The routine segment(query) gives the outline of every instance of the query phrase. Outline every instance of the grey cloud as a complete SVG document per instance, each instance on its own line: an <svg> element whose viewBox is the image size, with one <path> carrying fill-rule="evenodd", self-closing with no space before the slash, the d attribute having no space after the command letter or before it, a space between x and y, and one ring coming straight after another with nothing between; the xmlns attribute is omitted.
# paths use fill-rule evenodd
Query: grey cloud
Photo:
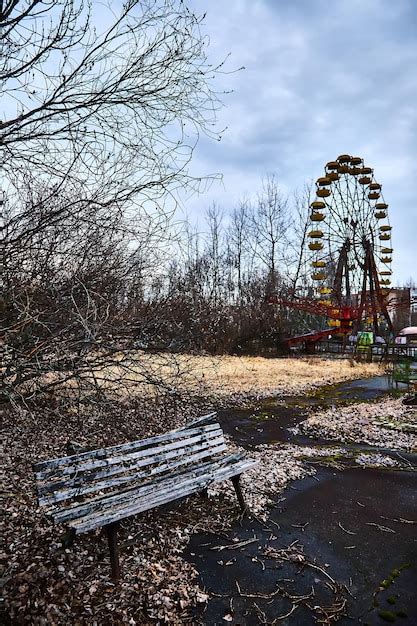
<svg viewBox="0 0 417 626"><path fill-rule="evenodd" d="M235 90L224 98L226 106L220 113L220 126L229 126L221 142L200 141L193 167L197 171L224 172L224 187L213 185L205 197L194 201L198 207L216 200L228 208L237 202L242 193L256 192L266 172L275 172L285 188L295 189L322 173L325 162L344 152L358 154L374 167L376 176L383 185L386 200L395 211L392 215L396 279L401 282L410 276L410 264L417 266L416 243L417 233L409 225L417 222L416 196L417 192L417 108L417 4L412 0L340 0L334 4L323 0L295 0L290 2L267 0L213 0L209 3L194 0L190 3L198 12L207 10L205 31L211 36L210 57L217 61L231 51L230 70L244 64L246 69L223 77L223 87Z"/></svg>

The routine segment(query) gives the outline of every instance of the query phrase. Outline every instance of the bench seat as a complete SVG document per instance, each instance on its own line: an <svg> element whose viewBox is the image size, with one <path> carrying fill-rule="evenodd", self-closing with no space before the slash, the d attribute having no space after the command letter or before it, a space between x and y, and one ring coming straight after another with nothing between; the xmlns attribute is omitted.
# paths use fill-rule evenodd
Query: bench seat
<svg viewBox="0 0 417 626"><path fill-rule="evenodd" d="M191 422L185 427L150 438L36 463L33 467L38 489L38 501L55 523L64 524L76 535L103 527L107 532L111 556L113 577L118 578L119 570L116 535L118 523L123 519L199 492L204 493L211 483L228 479L232 479L239 502L244 511L245 505L239 482L240 474L255 465L256 461L247 458L245 453L228 454L223 432L214 412Z"/></svg>

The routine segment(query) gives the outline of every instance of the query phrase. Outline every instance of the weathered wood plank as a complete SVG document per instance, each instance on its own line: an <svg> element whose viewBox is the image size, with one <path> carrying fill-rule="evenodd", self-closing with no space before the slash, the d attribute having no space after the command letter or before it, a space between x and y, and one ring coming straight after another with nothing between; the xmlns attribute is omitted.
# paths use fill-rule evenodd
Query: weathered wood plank
<svg viewBox="0 0 417 626"><path fill-rule="evenodd" d="M206 425L198 426L191 428L182 428L149 438L109 447L88 451L73 455L37 462L32 467L36 477L41 479L43 471L49 470L68 465L73 465L79 462L90 459L98 459L124 452L137 450L158 444L166 441L185 438L218 428L220 427L217 421Z"/></svg>
<svg viewBox="0 0 417 626"><path fill-rule="evenodd" d="M136 487L131 487L115 494L108 494L97 498L93 498L81 504L74 506L62 509L52 513L52 517L56 523L62 523L85 515L95 510L103 510L123 501L141 496L157 488L162 484L169 487L176 481L188 476L198 476L208 472L217 470L226 465L230 466L244 459L244 453L237 453L223 456L218 459L193 465L186 467L170 467L169 473L160 478L151 476L149 480Z"/></svg>
<svg viewBox="0 0 417 626"><path fill-rule="evenodd" d="M156 469L152 469L142 472L145 479L149 476L159 474L166 470L171 473L175 468L180 467L182 472L184 471L183 465L187 465L194 466L199 460L208 456L217 455L219 445L217 442L216 448L212 450L212 454L193 454L188 455L183 458L179 457L179 460L173 463L161 464L157 464ZM79 483L75 482L63 481L61 487L69 487L76 488L80 486L86 485L90 482L103 478L107 478L113 475L125 472L126 470L130 471L138 468L137 462L135 464L126 468L122 466L101 471L96 474L87 475L81 478ZM242 458L242 453L237 453L229 456L231 463L233 458ZM199 467L200 463L196 466Z"/></svg>
<svg viewBox="0 0 417 626"><path fill-rule="evenodd" d="M217 412L212 412L207 414L193 420L189 422L184 426L177 430L188 430L197 426L212 424L218 422L217 417Z"/></svg>
<svg viewBox="0 0 417 626"><path fill-rule="evenodd" d="M257 461L250 460L246 460L229 467L225 467L215 472L200 476L195 479L191 479L180 484L177 489L168 491L157 491L150 497L132 501L118 508L116 507L108 512L95 512L88 516L69 522L69 526L75 530L76 534L80 534L101 526L111 523L150 509L165 503L179 499L208 487L212 483L229 478L244 471L257 464Z"/></svg>
<svg viewBox="0 0 417 626"><path fill-rule="evenodd" d="M117 478L100 481L90 486L64 489L60 491L56 491L50 495L40 496L38 500L40 506L52 504L75 497L119 486L128 482L138 480L147 475L142 472L134 472ZM189 462L189 458L192 453L201 451L204 457L215 455L226 449L223 436L210 441L210 445L203 441L199 445L191 446L187 455L183 457L185 463ZM177 450L172 450L153 458L152 465L167 460L178 457ZM148 458L137 461L135 469L141 467L150 465Z"/></svg>
<svg viewBox="0 0 417 626"><path fill-rule="evenodd" d="M55 470L55 474L42 481L38 481L38 494L43 495L58 490L63 487L75 487L92 481L132 470L139 466L139 464L144 455L142 454L136 456L136 453L132 453L127 460L126 457L115 457L115 459L108 462L94 462L95 464L100 463L99 467L91 467L91 462L88 462L87 468L80 466L70 474L67 467L60 470ZM164 451L173 449L177 451L177 456L188 454L192 447L187 439L187 445L184 449L180 448L173 444L166 445L155 449L153 455L149 448L149 454L145 455L148 460L145 464L154 464ZM224 436L222 430L218 429L196 439L207 448L215 441Z"/></svg>
<svg viewBox="0 0 417 626"><path fill-rule="evenodd" d="M81 473L118 464L124 464L128 465L130 461L143 458L148 459L147 463L152 463L153 457L170 450L177 450L177 454L187 454L189 449L193 444L201 442L209 442L223 435L221 428L200 434L191 436L185 439L162 445L158 447L149 447L143 450L136 451L117 456L110 456L101 460L89 460L78 465L71 465L54 469L54 473L44 476L44 471L36 474L40 491L45 488L49 481L74 474L80 475Z"/></svg>
<svg viewBox="0 0 417 626"><path fill-rule="evenodd" d="M139 465L140 461L135 459L130 463L125 463L113 466L106 466L103 470L95 471L90 471L86 473L82 473L76 472L73 477L66 478L61 480L39 483L38 488L38 495L41 496L58 491L64 488L76 488L96 482L96 481L120 474L132 471L144 465ZM149 460L149 465L154 464L152 460ZM202 446L206 448L211 446ZM177 457L181 457L180 453Z"/></svg>

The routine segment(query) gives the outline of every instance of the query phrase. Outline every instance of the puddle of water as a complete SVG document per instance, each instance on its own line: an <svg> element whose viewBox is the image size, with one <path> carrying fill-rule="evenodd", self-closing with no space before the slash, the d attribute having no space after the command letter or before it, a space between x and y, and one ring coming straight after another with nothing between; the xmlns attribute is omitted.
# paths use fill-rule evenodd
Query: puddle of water
<svg viewBox="0 0 417 626"><path fill-rule="evenodd" d="M218 416L224 430L240 445L247 448L261 444L283 442L290 442L304 445L316 443L308 437L301 434L294 436L290 429L293 428L307 417L309 410L364 401L372 401L382 397L392 392L389 379L386 375L341 383L337 385L324 387L309 395L297 396L281 396L280 398L267 400L257 409L228 409L219 411ZM402 384L401 389L406 388Z"/></svg>

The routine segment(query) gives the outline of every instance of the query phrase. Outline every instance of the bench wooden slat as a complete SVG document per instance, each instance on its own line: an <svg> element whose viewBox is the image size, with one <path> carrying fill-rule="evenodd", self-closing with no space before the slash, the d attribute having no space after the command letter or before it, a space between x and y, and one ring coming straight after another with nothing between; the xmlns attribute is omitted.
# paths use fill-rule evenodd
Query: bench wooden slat
<svg viewBox="0 0 417 626"><path fill-rule="evenodd" d="M43 479L38 479L38 494L44 494L59 488L61 483L67 485L72 484L72 480L80 480L95 475L98 477L104 477L108 475L115 474L135 467L138 461L144 457L149 459L149 463L152 463L152 457L173 449L178 451L178 457L182 454L186 454L190 445L199 442L209 442L220 437L224 436L221 427L183 441L182 444L175 442L171 444L167 444L144 451L130 453L126 455L113 457L109 457L105 460L88 462L79 466L75 465L64 467L59 470L55 469L54 473Z"/></svg>
<svg viewBox="0 0 417 626"><path fill-rule="evenodd" d="M218 422L212 420L207 425L203 425L190 428L182 428L149 438L96 450L87 451L74 455L37 462L32 467L35 474L36 478L40 480L46 477L47 473L59 467L60 468L69 465L73 465L91 459L99 459L118 454L118 453L138 450L170 440L185 439L193 435L202 434L219 428Z"/></svg>
<svg viewBox="0 0 417 626"><path fill-rule="evenodd" d="M57 492L65 488L78 489L89 484L121 474L128 474L129 471L132 477L138 477L138 473L132 473L140 467L145 467L155 465L156 469L151 467L139 474L145 478L179 466L190 464L205 457L219 454L219 446L222 446L223 451L224 438L220 437L209 441L210 445L201 444L201 450L205 451L203 455L199 454L194 454L198 447L193 447L194 453L186 455L178 455L178 462L171 464L163 464L163 460L167 459L165 454L162 461L158 457L154 457L149 464L145 464L139 460L129 465L112 466L96 473L83 474L79 475L78 473L72 478L66 480L39 486L38 493L40 499L50 493ZM177 458L177 454L169 456L171 458Z"/></svg>
<svg viewBox="0 0 417 626"><path fill-rule="evenodd" d="M95 472L88 471L86 472L76 471L73 477L67 478L63 480L59 480L44 482L38 484L38 495L43 496L66 487L77 488L100 479L109 477L135 469L140 466L138 461L135 459L130 463L125 462L121 464L112 466L105 466L103 470ZM215 438L223 436L222 430L211 431L210 436L207 440L209 444ZM149 464L153 464L154 460L150 459Z"/></svg>
<svg viewBox="0 0 417 626"><path fill-rule="evenodd" d="M245 457L241 452L223 456L218 459L205 462L198 466L194 465L186 468L182 467L177 467L167 475L149 481L141 484L140 486L128 488L114 494L108 494L103 496L92 498L84 503L52 512L51 514L55 523L62 523L85 515L95 510L104 510L116 504L129 499L136 498L137 495L143 495L159 487L162 483L168 487L182 477L191 476L198 476L206 473L209 469L213 471L221 468L228 464L231 465L240 461ZM179 464L172 464L174 466Z"/></svg>
<svg viewBox="0 0 417 626"><path fill-rule="evenodd" d="M183 426L175 430L187 430L198 426L211 424L215 422L218 423L217 416L217 412L212 412L207 414L193 420L189 422L184 426Z"/></svg>
<svg viewBox="0 0 417 626"><path fill-rule="evenodd" d="M209 484L240 474L258 463L252 460L245 460L228 467L223 468L215 472L206 474L180 483L177 489L158 491L153 495L142 500L134 500L118 508L116 507L109 512L100 513L100 511L69 522L68 525L75 530L76 534L80 534L101 526L109 524L161 505L184 497L191 494L200 489L205 489Z"/></svg>
<svg viewBox="0 0 417 626"><path fill-rule="evenodd" d="M151 474L152 470L147 472L135 472L120 477L97 482L90 486L83 486L56 491L52 494L38 497L38 501L40 506L50 505L67 499L84 495L106 489L113 488L131 481L138 480ZM197 452L201 452L199 459L214 455L226 450L226 446L224 442L224 436L211 440L209 445L204 441L199 444L194 446L190 446L187 456L184 456L185 463L189 463L192 453ZM155 457L151 461L147 459L137 461L135 468L147 466L178 457L177 450L171 450Z"/></svg>
<svg viewBox="0 0 417 626"><path fill-rule="evenodd" d="M75 464L60 468L58 472L48 475L48 477L42 479L36 476L39 482L39 492L47 488L48 482L53 485L53 479L56 479L78 473L79 476L81 473L118 464L126 464L127 467L130 461L145 458L147 464L152 462L152 457L159 456L160 458L162 454L171 450L176 450L178 455L187 453L191 446L198 443L211 441L219 437L223 436L223 432L219 427L216 430L212 429L210 431L191 436L185 439L142 450L127 453L122 455L114 456L109 456L101 460L89 460L79 465Z"/></svg>

